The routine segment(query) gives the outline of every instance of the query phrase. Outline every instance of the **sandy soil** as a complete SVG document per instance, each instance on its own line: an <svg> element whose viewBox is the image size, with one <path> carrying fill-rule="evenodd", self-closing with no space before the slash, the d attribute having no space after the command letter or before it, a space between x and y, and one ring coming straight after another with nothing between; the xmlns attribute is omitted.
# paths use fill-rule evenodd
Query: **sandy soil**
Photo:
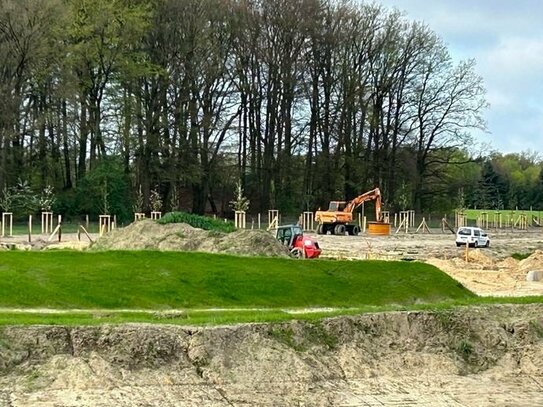
<svg viewBox="0 0 543 407"><path fill-rule="evenodd" d="M457 248L455 244L455 236L450 233L445 234L437 231L430 234L407 234L403 233L380 237L364 235L354 236L341 236L308 234L317 239L323 251L323 256L336 258L357 259L377 258L382 259L409 259L424 260L430 258L448 259L464 255L464 248ZM528 232L520 231L516 232L488 231L491 239L491 247L484 250L487 255L498 260L506 258L515 253L525 253L532 252L537 249L543 250L543 229Z"/></svg>
<svg viewBox="0 0 543 407"><path fill-rule="evenodd" d="M543 405L543 309L541 305L526 305L460 309L444 312L412 312L369 314L335 318L316 323L294 321L280 324L253 324L211 328L135 325L87 327L5 327L0 334L0 405L16 407L157 406L266 406L414 407L531 406Z"/></svg>
<svg viewBox="0 0 543 407"><path fill-rule="evenodd" d="M0 249L9 250L9 249L26 250L68 249L83 250L88 248L91 244L91 242L86 235L82 234L79 237L77 233L63 233L61 237L61 241L59 241L57 236L50 240L49 239L50 235L40 234L33 234L30 243L27 235L6 236L0 237ZM92 241L94 242L99 239L99 235L95 233L88 234Z"/></svg>

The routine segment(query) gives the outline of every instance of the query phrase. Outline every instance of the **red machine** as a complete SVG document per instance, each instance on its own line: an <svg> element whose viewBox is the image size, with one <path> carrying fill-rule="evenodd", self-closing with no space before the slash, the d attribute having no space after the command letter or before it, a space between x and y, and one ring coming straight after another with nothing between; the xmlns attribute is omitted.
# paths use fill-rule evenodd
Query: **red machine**
<svg viewBox="0 0 543 407"><path fill-rule="evenodd" d="M316 240L308 236L304 236L302 228L297 225L284 225L278 227L276 233L276 239L289 248L291 257L298 258L317 258L321 255L321 250Z"/></svg>

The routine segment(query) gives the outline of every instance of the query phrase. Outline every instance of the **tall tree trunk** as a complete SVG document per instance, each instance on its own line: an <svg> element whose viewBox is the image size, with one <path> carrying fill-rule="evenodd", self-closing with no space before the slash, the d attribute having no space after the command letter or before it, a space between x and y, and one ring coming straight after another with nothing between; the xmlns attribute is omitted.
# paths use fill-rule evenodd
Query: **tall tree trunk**
<svg viewBox="0 0 543 407"><path fill-rule="evenodd" d="M80 129L79 152L77 177L78 181L84 178L86 174L87 147L88 134L87 115L87 109L86 98L82 96L81 100L80 111Z"/></svg>
<svg viewBox="0 0 543 407"><path fill-rule="evenodd" d="M63 154L64 162L65 176L64 189L71 189L73 185L72 182L71 165L70 154L70 150L68 138L68 126L67 107L66 100L62 100L61 105L62 134L63 146Z"/></svg>

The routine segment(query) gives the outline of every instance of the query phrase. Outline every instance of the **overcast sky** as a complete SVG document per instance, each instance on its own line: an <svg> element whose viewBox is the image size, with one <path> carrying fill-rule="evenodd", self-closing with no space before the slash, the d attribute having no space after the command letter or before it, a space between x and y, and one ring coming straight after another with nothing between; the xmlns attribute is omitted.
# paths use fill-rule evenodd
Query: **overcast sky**
<svg viewBox="0 0 543 407"><path fill-rule="evenodd" d="M487 94L487 99L491 105L485 114L490 134L477 134L477 140L490 146L491 149L504 153L527 151L537 152L543 157L543 0L375 0L388 7L394 7L406 12L407 18L411 20L423 21L445 41L455 61L473 58L477 61L476 71L484 78Z"/></svg>

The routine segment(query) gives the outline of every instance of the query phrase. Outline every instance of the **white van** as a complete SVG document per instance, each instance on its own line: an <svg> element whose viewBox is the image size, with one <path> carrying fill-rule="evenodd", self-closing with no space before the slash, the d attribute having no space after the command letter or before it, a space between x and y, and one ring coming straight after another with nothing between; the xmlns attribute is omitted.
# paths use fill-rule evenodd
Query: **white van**
<svg viewBox="0 0 543 407"><path fill-rule="evenodd" d="M456 245L460 246L468 244L469 246L476 247L490 247L490 239L485 231L480 228L476 227L462 227L458 229L456 236Z"/></svg>

